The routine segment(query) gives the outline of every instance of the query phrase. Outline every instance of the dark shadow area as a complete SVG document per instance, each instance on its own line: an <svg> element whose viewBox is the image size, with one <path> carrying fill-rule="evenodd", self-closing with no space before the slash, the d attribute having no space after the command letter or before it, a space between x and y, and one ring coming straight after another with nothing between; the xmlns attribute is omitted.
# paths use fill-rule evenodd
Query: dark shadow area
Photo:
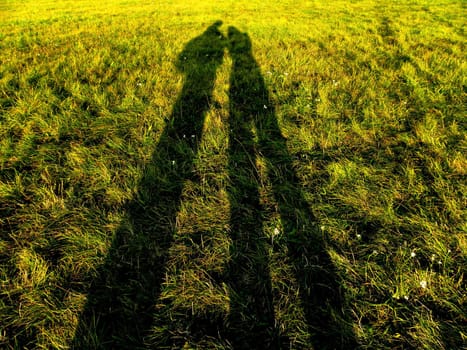
<svg viewBox="0 0 467 350"><path fill-rule="evenodd" d="M229 181L227 188L230 204L230 236L232 240L230 251L231 258L227 270L227 282L230 292L230 311L227 328L229 340L235 349L277 349L279 345L275 328L275 322L269 266L269 241L263 232L263 211L260 205L259 185L260 181L256 163L257 148L253 132L259 106L263 107L265 89L259 76L255 71L259 72L253 61L248 47L250 43L247 38L239 35L234 29L229 28L230 52L233 62L230 79L229 102L229 135L228 168Z"/></svg>
<svg viewBox="0 0 467 350"><path fill-rule="evenodd" d="M274 326L274 314L272 304L271 285L267 263L266 237L262 237L261 211L259 205L255 160L258 155L266 158L267 174L272 184L274 198L277 204L288 249L290 262L293 267L313 344L316 349L353 349L355 345L352 331L346 327L346 317L342 311L342 298L335 269L325 247L323 235L300 189L300 183L293 168L292 160L287 148L286 140L282 134L260 69L252 54L251 40L248 35L230 26L229 31L229 50L233 62L230 84L230 124L229 173L231 180L229 191L232 209L232 259L229 284L232 290L229 336L235 349L260 349L289 348L289 340L278 338Z"/></svg>
<svg viewBox="0 0 467 350"><path fill-rule="evenodd" d="M228 167L229 183L227 187L230 204L231 259L227 267L226 280L230 293L230 313L225 326L209 324L225 336L235 349L281 349L290 347L290 340L280 336L275 320L269 262L270 244L263 231L264 211L260 204L259 183L256 161L259 156L264 157L280 217L289 255L289 260L293 267L312 340L316 349L350 349L354 347L352 331L346 328L346 318L342 311L342 303L338 279L331 261L327 253L323 236L300 189L300 183L293 169L292 159L287 149L286 140L280 130L275 112L259 67L252 55L250 38L233 27L229 27L229 49L232 60L229 95L230 105ZM135 198L128 204L127 217L117 231L104 263L89 287L87 303L81 315L71 349L146 349L145 341L153 325L154 306L160 294L169 249L173 241L176 217L181 205L183 184L194 176L193 164L200 142L206 113L210 107L217 69L222 62L226 40L218 29L222 22L216 22L202 34L188 43L178 58L177 67L185 75L184 84L152 156L151 162L146 166ZM206 334L212 331L199 324L200 331Z"/></svg>
<svg viewBox="0 0 467 350"><path fill-rule="evenodd" d="M201 35L190 41L178 57L177 67L185 76L182 90L175 104L171 115L154 151L152 159L145 169L135 198L128 206L128 219L117 231L104 264L99 270L89 289L87 303L80 317L76 333L71 348L76 349L133 349L144 348L144 340L152 325L154 306L160 292L168 250L172 243L176 217L180 207L183 184L193 173L193 161L199 146L206 112L210 107L216 72L222 62L224 53L224 39L218 28L222 22L216 22Z"/></svg>

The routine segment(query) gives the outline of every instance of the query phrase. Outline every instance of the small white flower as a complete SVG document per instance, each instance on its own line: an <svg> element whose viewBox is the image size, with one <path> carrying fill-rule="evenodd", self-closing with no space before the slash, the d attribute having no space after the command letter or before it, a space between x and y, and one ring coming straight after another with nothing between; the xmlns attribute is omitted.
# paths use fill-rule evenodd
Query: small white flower
<svg viewBox="0 0 467 350"><path fill-rule="evenodd" d="M286 72L283 74L286 76L288 76L288 73Z"/></svg>
<svg viewBox="0 0 467 350"><path fill-rule="evenodd" d="M195 137L194 133L192 136L191 134L191 138L195 138Z"/></svg>
<svg viewBox="0 0 467 350"><path fill-rule="evenodd" d="M436 257L436 256L437 255L433 254L432 253L431 260L433 263L434 261Z"/></svg>
<svg viewBox="0 0 467 350"><path fill-rule="evenodd" d="M426 289L427 285L427 281L423 280L419 282L421 283L420 284L421 288Z"/></svg>
<svg viewBox="0 0 467 350"><path fill-rule="evenodd" d="M451 253L451 249L447 249L449 250L446 252Z"/></svg>
<svg viewBox="0 0 467 350"><path fill-rule="evenodd" d="M186 138L186 135L184 133L182 137L185 138Z"/></svg>
<svg viewBox="0 0 467 350"><path fill-rule="evenodd" d="M362 237L361 234L357 234L356 236L358 240L359 238L359 241Z"/></svg>
<svg viewBox="0 0 467 350"><path fill-rule="evenodd" d="M373 250L372 254L377 255L378 253L378 251L377 250Z"/></svg>
<svg viewBox="0 0 467 350"><path fill-rule="evenodd" d="M416 254L413 250L411 253L411 257L413 258L417 255Z"/></svg>
<svg viewBox="0 0 467 350"><path fill-rule="evenodd" d="M320 98L316 98L315 101L320 102L321 101Z"/></svg>
<svg viewBox="0 0 467 350"><path fill-rule="evenodd" d="M276 236L280 234L280 232L279 228L276 227L274 230L274 236Z"/></svg>
<svg viewBox="0 0 467 350"><path fill-rule="evenodd" d="M137 85L138 87L142 86L142 83L138 82Z"/></svg>
<svg viewBox="0 0 467 350"><path fill-rule="evenodd" d="M440 260L438 260L438 264L441 265L442 263L442 261Z"/></svg>
<svg viewBox="0 0 467 350"><path fill-rule="evenodd" d="M265 105L262 107L265 109L269 108Z"/></svg>
<svg viewBox="0 0 467 350"><path fill-rule="evenodd" d="M408 295L404 295L404 299L407 300L409 300L409 296Z"/></svg>
<svg viewBox="0 0 467 350"><path fill-rule="evenodd" d="M174 160L172 160L172 165L175 165L176 161Z"/></svg>
<svg viewBox="0 0 467 350"><path fill-rule="evenodd" d="M319 227L322 229L320 230L324 231L325 230L325 226L323 225Z"/></svg>

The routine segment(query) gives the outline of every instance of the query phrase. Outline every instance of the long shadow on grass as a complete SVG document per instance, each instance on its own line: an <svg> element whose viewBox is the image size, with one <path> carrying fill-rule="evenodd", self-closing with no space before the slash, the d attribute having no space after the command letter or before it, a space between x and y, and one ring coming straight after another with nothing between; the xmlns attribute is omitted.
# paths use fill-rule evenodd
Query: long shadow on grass
<svg viewBox="0 0 467 350"><path fill-rule="evenodd" d="M190 41L179 56L177 66L185 76L183 88L174 106L173 111L154 151L152 159L145 169L136 197L128 206L128 218L117 231L104 264L100 269L89 290L87 302L81 316L72 346L75 349L135 349L144 347L144 339L152 324L153 307L159 295L168 250L172 242L176 216L180 206L183 183L192 176L193 160L199 147L205 115L210 106L216 71L222 62L225 40L218 29L222 22L216 22L201 35Z"/></svg>
<svg viewBox="0 0 467 350"><path fill-rule="evenodd" d="M337 276L325 246L322 233L300 189L300 183L294 170L291 157L287 150L286 139L282 134L260 69L252 54L250 37L231 26L229 32L229 50L233 62L230 85L230 130L229 163L232 240L229 286L232 291L229 336L235 349L260 349L289 348L288 340L278 338L274 325L274 316L265 237L261 235L262 228L256 174L255 157L261 155L266 160L267 172L281 219L283 233L286 237L289 258L294 270L306 319L315 349L350 349L354 347L352 332L346 328L345 318L342 312L342 303ZM256 131L255 137L252 130Z"/></svg>
<svg viewBox="0 0 467 350"><path fill-rule="evenodd" d="M279 345L276 331L269 269L268 242L263 232L262 214L258 184L259 180L256 164L256 148L253 130L257 117L261 118L265 113L258 115L258 111L262 111L267 99L267 93L258 68L251 55L249 38L231 27L229 31L229 48L233 63L230 79L229 102L230 100L228 165L229 183L227 187L230 205L230 228L232 243L230 249L231 260L228 266L227 282L230 292L230 310L228 322L228 337L235 349L276 349Z"/></svg>

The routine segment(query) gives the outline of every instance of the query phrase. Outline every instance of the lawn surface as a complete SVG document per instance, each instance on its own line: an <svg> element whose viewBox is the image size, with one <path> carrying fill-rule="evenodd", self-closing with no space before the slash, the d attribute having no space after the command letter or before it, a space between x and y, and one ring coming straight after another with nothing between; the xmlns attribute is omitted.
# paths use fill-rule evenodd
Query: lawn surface
<svg viewBox="0 0 467 350"><path fill-rule="evenodd" d="M462 349L467 345L467 205L466 72L465 2L450 0L227 1L7 0L0 3L0 349Z"/></svg>

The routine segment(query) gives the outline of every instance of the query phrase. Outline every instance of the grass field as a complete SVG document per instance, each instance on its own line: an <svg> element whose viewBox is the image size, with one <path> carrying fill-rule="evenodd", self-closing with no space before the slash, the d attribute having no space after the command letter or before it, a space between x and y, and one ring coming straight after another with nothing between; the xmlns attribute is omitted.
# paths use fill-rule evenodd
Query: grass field
<svg viewBox="0 0 467 350"><path fill-rule="evenodd" d="M335 0L140 1L134 0L8 0L0 2L0 349L467 349L467 174L466 3L461 0Z"/></svg>

